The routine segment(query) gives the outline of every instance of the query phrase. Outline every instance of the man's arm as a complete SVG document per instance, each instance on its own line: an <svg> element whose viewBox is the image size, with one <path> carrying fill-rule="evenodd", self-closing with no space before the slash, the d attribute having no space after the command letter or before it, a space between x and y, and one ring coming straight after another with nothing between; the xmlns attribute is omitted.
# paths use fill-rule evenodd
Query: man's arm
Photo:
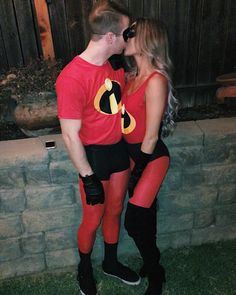
<svg viewBox="0 0 236 295"><path fill-rule="evenodd" d="M101 182L94 173L87 159L84 147L79 137L78 133L81 127L81 120L61 119L60 120L61 127L63 139L67 148L69 155L83 182L84 189L86 196L86 201L88 205L103 204L105 199L103 186Z"/></svg>
<svg viewBox="0 0 236 295"><path fill-rule="evenodd" d="M81 176L92 175L93 173L92 169L89 163L88 163L84 147L80 139L78 134L81 127L81 120L64 119L60 119L60 123L62 132L62 136L69 154L71 160L78 172Z"/></svg>

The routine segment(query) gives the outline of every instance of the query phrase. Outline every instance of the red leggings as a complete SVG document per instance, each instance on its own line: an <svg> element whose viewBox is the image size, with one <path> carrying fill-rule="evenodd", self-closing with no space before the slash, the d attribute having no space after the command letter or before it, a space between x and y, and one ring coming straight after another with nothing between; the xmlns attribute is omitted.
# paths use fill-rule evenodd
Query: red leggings
<svg viewBox="0 0 236 295"><path fill-rule="evenodd" d="M78 245L79 250L84 253L88 253L92 250L96 236L96 232L100 224L102 223L102 229L104 240L107 243L113 244L118 242L119 233L120 225L120 218L123 207L123 202L125 197L126 191L129 175L129 169L124 171L111 174L110 179L105 181L102 181L105 193L105 200L104 204L98 204L94 206L87 205L86 200L86 196L83 187L82 181L79 179L79 184L82 204L83 208L83 215L82 222L79 227L77 235Z"/></svg>
<svg viewBox="0 0 236 295"><path fill-rule="evenodd" d="M146 208L150 208L158 192L167 172L169 166L170 160L168 156L163 156L161 157L156 159L148 163L147 167L145 168L139 181L134 190L134 194L133 194L132 198L130 198L129 202L137 206L143 207ZM133 166L133 163L130 165Z"/></svg>

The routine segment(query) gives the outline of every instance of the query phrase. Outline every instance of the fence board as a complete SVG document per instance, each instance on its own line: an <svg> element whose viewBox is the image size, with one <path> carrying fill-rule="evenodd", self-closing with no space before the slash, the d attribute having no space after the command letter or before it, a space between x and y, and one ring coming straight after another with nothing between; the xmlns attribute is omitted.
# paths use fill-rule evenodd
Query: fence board
<svg viewBox="0 0 236 295"><path fill-rule="evenodd" d="M83 21L82 23L83 16L81 2L76 0L71 1L65 2L66 6L66 14L67 20L68 32L70 51L71 55L70 58L74 57L76 54L81 53L85 46L85 42L83 28Z"/></svg>
<svg viewBox="0 0 236 295"><path fill-rule="evenodd" d="M140 17L144 16L143 15L143 0L129 0L129 6L128 4L129 10L131 13L132 18L134 19Z"/></svg>
<svg viewBox="0 0 236 295"><path fill-rule="evenodd" d="M55 56L52 38L51 28L50 23L47 5L46 0L34 0L34 4L37 22L37 24L39 29L41 42L43 53L44 58L54 60Z"/></svg>
<svg viewBox="0 0 236 295"><path fill-rule="evenodd" d="M203 4L203 8L201 18L201 25L200 40L199 53L198 64L197 83L209 83L215 81L215 77L212 77L212 66L216 72L219 72L219 68L221 64L222 50L221 46L224 46L225 40L225 22L223 21L223 17L225 13L225 8L222 4L227 3L220 0L216 0L214 1L205 1ZM214 32L214 34L211 33Z"/></svg>
<svg viewBox="0 0 236 295"><path fill-rule="evenodd" d="M226 46L224 50L223 57L223 61L222 73L236 72L236 1L234 0L228 0L229 3L230 1L229 10L229 17L225 20L227 23L227 28L228 34L226 42Z"/></svg>
<svg viewBox="0 0 236 295"><path fill-rule="evenodd" d="M157 0L150 0L148 1L144 1L143 6L144 6L143 9L143 14L145 17L158 18L159 5L159 1Z"/></svg>
<svg viewBox="0 0 236 295"><path fill-rule="evenodd" d="M3 41L1 26L0 27L0 76L1 74L1 73L8 69L7 57L6 54L4 46L4 39Z"/></svg>
<svg viewBox="0 0 236 295"><path fill-rule="evenodd" d="M14 7L12 1L8 0L9 1L0 0L0 23L2 30L2 35L4 42L5 50L7 58L8 66L12 67L23 64L23 59L22 55L21 48L17 26L15 17L14 12Z"/></svg>
<svg viewBox="0 0 236 295"><path fill-rule="evenodd" d="M49 14L52 31L55 54L55 55L57 59L59 58L65 60L66 62L70 60L70 52L68 35L67 26L65 7L65 5L64 0L53 0L49 2L48 7Z"/></svg>
<svg viewBox="0 0 236 295"><path fill-rule="evenodd" d="M15 13L17 19L17 23L20 39L22 51L23 58L23 62L26 64L39 57L39 53L35 34L34 23L33 19L32 14L31 4L29 0L26 0L22 2L22 0L12 0L14 1Z"/></svg>

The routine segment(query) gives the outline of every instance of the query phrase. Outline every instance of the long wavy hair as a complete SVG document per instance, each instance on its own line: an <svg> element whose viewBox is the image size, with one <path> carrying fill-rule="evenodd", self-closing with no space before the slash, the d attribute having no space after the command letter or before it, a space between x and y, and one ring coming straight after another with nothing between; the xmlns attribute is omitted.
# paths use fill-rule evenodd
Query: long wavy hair
<svg viewBox="0 0 236 295"><path fill-rule="evenodd" d="M145 54L149 59L150 63L155 69L166 77L168 81L169 90L168 95L168 102L163 121L162 132L162 136L165 137L172 133L175 127L175 117L177 116L178 108L179 104L173 93L173 87L171 77L172 68L173 68L171 60L169 56L169 45L167 31L166 26L161 22L154 19L142 18L138 18L134 24L135 36L135 43L137 48L141 54Z"/></svg>

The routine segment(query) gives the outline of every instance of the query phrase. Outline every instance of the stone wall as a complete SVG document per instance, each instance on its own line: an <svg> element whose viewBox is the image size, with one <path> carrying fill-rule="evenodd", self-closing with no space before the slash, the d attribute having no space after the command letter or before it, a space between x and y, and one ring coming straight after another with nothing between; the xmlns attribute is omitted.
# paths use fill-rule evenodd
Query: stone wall
<svg viewBox="0 0 236 295"><path fill-rule="evenodd" d="M76 247L76 231L81 218L81 204L77 184L77 175L68 157L60 134L29 139L0 142L0 186L0 278L4 278L75 266L78 261L78 255ZM236 118L227 118L179 123L174 135L166 140L172 159L168 174L159 194L158 223L158 243L162 250L171 247L180 247L236 238ZM122 223L119 251L120 255L137 253L135 246L125 231ZM99 231L94 249L93 258L100 263L103 253L103 240ZM57 147L53 150L45 150L44 141L52 139L56 141Z"/></svg>

